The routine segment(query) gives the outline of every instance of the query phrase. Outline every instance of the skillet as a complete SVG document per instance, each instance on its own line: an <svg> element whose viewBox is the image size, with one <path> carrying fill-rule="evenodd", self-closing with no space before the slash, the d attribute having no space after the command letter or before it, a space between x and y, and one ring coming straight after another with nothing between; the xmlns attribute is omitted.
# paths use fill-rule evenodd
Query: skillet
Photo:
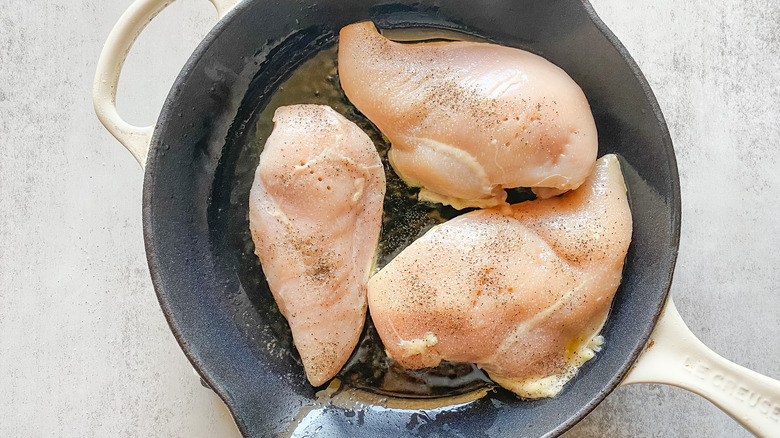
<svg viewBox="0 0 780 438"><path fill-rule="evenodd" d="M662 382L686 387L707 397L758 434L779 434L780 384L721 359L698 342L682 322L668 297L679 242L680 222L680 188L672 143L656 100L634 61L585 0L525 1L491 0L478 8L466 0L389 3L372 0L285 1L211 0L223 17L195 51L176 80L154 127L134 127L121 120L115 109L116 86L124 58L143 27L170 2L163 0L137 0L125 13L109 37L98 64L94 92L96 112L103 123L145 167L143 206L144 237L151 275L162 309L178 342L202 378L225 402L245 436L516 436L558 436L582 418L621 383ZM277 310L247 241L246 207L251 173L257 164L259 119L282 82L302 63L335 44L340 27L370 18L382 29L440 29L536 52L566 70L588 96L599 133L599 154L616 153L621 157L633 215L634 232L622 281L603 331L605 346L554 399L523 401L501 388L478 388L446 397L410 400L367 388L356 389L334 383L327 388L312 388L306 381L285 322Z"/></svg>

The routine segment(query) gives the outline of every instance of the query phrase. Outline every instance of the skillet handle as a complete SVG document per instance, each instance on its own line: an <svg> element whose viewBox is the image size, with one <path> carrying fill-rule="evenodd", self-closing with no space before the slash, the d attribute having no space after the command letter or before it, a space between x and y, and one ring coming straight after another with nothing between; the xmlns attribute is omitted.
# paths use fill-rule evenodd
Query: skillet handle
<svg viewBox="0 0 780 438"><path fill-rule="evenodd" d="M621 385L637 383L659 383L677 386L705 397L758 437L780 437L780 382L733 363L716 354L702 343L686 326L675 307L670 297L645 350Z"/></svg>
<svg viewBox="0 0 780 438"><path fill-rule="evenodd" d="M93 104L98 118L108 131L125 146L144 169L154 125L139 127L127 123L118 113L116 106L116 95L118 82L124 62L136 39L153 18L175 0L136 0L119 19L109 35L99 58L93 85ZM241 0L209 0L215 7L220 19Z"/></svg>

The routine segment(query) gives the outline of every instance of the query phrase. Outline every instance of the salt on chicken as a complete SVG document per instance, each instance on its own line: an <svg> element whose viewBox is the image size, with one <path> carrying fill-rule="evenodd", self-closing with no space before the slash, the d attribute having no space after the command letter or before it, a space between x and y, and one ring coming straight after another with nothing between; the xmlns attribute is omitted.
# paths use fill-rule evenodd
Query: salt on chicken
<svg viewBox="0 0 780 438"><path fill-rule="evenodd" d="M366 285L373 267L381 226L385 179L381 160L370 138L354 124L326 105L294 105L277 108L274 117L275 126L264 147L250 194L249 213L250 227L256 250L271 291L281 312L289 323L295 345L300 355L309 381L314 386L322 385L335 375L345 363L356 346L365 320L366 304Z"/></svg>

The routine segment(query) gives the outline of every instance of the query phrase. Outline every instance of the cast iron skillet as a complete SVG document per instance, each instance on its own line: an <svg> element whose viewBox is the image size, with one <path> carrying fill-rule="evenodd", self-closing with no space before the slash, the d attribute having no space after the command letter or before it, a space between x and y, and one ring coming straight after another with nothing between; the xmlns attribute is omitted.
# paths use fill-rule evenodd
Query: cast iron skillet
<svg viewBox="0 0 780 438"><path fill-rule="evenodd" d="M248 248L239 248L234 238L238 227L247 227L246 206L250 181L235 181L242 167L256 167L256 158L241 153L251 138L256 116L276 87L290 71L319 50L334 44L340 27L370 18L382 29L405 27L444 28L478 35L500 44L536 52L564 69L580 85L589 100L599 133L599 154L616 153L621 156L634 218L634 232L622 283L603 331L606 346L554 399L523 401L500 388L473 402L420 411L369 405L350 409L329 406L299 425L296 435L318 432L318 436L518 436L559 435L583 417L617 386L646 343L668 293L677 252L680 226L680 190L672 143L656 100L630 56L584 1L494 1L475 8L473 1L424 1L406 5L358 0L299 2L266 0L240 3L207 36L179 75L160 114L149 152L144 183L143 221L149 267L163 311L179 343L204 380L224 399L244 435L263 436L284 432L302 405L314 404L318 389L309 386L271 294L256 290L256 280L263 272L240 265Z"/></svg>
<svg viewBox="0 0 780 438"><path fill-rule="evenodd" d="M282 433L331 437L366 436L557 436L585 416L621 382L645 345L667 298L677 253L680 228L680 188L672 143L658 104L634 61L585 0L527 1L494 0L477 6L469 0L430 1L390 4L375 0L324 0L320 1L248 0L237 5L206 37L179 75L162 110L151 138L144 183L143 218L147 255L153 282L165 315L182 349L206 382L226 402L244 436L267 436ZM246 263L253 249L236 237L247 229L246 205L250 182L236 177L257 166L251 143L256 119L271 94L295 67L321 49L334 45L341 26L369 19L384 29L411 27L449 29L538 53L562 68L580 85L589 100L599 133L599 154L619 153L630 195L634 230L622 281L603 332L606 347L554 398L526 402L499 388L472 402L420 410L357 404L351 407L323 406L297 425L291 422L303 406L316 404L318 390L308 385L285 324L265 286L259 266ZM145 151L139 146L152 131L150 127L124 140L143 166ZM151 16L166 5L160 0L139 1L129 13ZM119 137L134 127L108 126ZM224 13L230 0L212 0ZM140 30L128 28L124 37L131 41Z"/></svg>

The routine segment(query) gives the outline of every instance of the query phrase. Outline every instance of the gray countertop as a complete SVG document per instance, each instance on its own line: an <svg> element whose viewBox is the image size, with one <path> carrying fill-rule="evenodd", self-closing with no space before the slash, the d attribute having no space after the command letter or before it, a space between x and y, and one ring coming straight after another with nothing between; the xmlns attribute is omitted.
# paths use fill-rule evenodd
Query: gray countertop
<svg viewBox="0 0 780 438"><path fill-rule="evenodd" d="M212 392L202 387L169 331L156 300L146 264L141 225L142 171L132 157L100 126L91 108L91 82L103 40L130 1L64 0L30 2L0 1L0 391L0 436L139 436L230 437L239 436L226 409ZM682 315L698 338L723 356L769 376L780 379L780 176L780 3L770 0L703 2L593 0L595 8L636 59L657 96L674 140L681 178L683 206L682 240L672 293ZM654 385L636 385L617 389L566 437L749 436L736 422L705 400L676 388ZM206 0L180 0L153 22L129 57L119 94L119 111L136 124L152 123L179 68L217 17Z"/></svg>

